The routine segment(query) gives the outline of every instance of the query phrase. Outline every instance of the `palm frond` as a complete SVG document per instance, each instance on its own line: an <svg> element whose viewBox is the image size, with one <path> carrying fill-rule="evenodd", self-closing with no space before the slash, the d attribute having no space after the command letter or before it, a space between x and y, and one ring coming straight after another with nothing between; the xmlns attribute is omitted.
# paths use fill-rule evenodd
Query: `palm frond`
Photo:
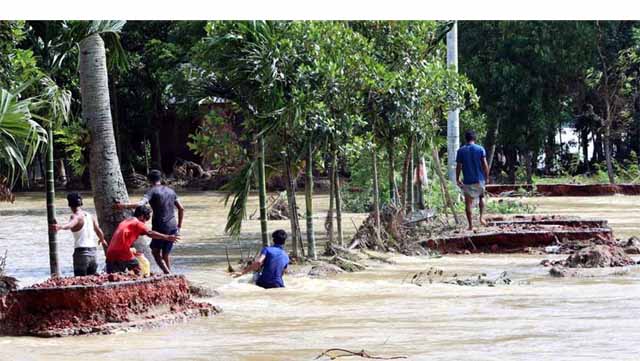
<svg viewBox="0 0 640 361"><path fill-rule="evenodd" d="M26 99L20 100L13 94L5 89L0 89L0 175L6 177L8 180L9 187L12 187L17 179L27 170L27 166L31 163L43 143L47 141L46 131L37 123L33 120L33 116L30 110L31 99Z"/></svg>
<svg viewBox="0 0 640 361"><path fill-rule="evenodd" d="M254 177L254 171L256 167L256 161L251 161L246 164L229 183L223 186L222 190L227 192L224 201L225 207L227 204L231 197L234 197L227 217L227 222L224 231L234 237L239 236L243 220L246 218L246 205L249 195L250 190Z"/></svg>

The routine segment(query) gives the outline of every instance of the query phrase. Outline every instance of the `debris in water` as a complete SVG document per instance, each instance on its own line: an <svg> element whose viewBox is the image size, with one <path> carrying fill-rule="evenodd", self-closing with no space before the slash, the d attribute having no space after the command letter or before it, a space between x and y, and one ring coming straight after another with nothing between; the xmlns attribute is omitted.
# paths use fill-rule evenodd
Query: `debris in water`
<svg viewBox="0 0 640 361"><path fill-rule="evenodd" d="M358 352L345 349L337 348L332 348L326 350L314 359L319 359L323 357L328 357L331 361L341 357L349 357L358 356L362 358L374 359L385 360L402 359L406 359L408 356L396 356L388 357L369 355L364 349Z"/></svg>

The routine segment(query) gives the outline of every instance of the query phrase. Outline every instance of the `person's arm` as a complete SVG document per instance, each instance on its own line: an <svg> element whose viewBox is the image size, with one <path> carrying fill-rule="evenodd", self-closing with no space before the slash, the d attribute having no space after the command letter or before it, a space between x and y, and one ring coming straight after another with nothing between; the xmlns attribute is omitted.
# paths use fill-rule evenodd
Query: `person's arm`
<svg viewBox="0 0 640 361"><path fill-rule="evenodd" d="M60 230L69 230L73 228L79 224L80 218L77 214L72 214L70 218L70 221L64 224L51 224L50 226L50 230L54 232L58 232Z"/></svg>
<svg viewBox="0 0 640 361"><path fill-rule="evenodd" d="M490 179L489 177L490 171L486 157L482 157L482 167L485 174L485 181L487 184L490 183Z"/></svg>
<svg viewBox="0 0 640 361"><path fill-rule="evenodd" d="M98 238L99 244L100 244L104 247L108 247L108 245L104 237L104 234L99 225L97 220L94 216L93 219L93 225L94 231Z"/></svg>
<svg viewBox="0 0 640 361"><path fill-rule="evenodd" d="M144 234L147 236L153 239L161 239L172 242L176 242L180 240L180 236L176 235L168 235L151 230L146 230L148 231Z"/></svg>
<svg viewBox="0 0 640 361"><path fill-rule="evenodd" d="M177 224L178 230L178 234L182 227L184 215L185 208L184 207L180 202L177 198L174 204L178 210L178 226Z"/></svg>
<svg viewBox="0 0 640 361"><path fill-rule="evenodd" d="M115 201L113 208L115 210L134 209L139 206L143 206L149 203L149 201L151 198L151 190L148 190L143 197L139 202L135 203L122 203L118 201Z"/></svg>
<svg viewBox="0 0 640 361"><path fill-rule="evenodd" d="M265 254L261 253L260 255L256 257L254 261L248 266L243 269L243 270L239 272L235 272L232 277L239 277L245 274L259 270L262 266L266 258Z"/></svg>

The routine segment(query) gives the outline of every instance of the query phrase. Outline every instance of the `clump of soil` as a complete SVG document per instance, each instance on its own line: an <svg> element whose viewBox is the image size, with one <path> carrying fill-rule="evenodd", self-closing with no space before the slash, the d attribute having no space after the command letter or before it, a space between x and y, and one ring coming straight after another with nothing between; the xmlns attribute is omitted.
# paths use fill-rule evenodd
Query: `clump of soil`
<svg viewBox="0 0 640 361"><path fill-rule="evenodd" d="M634 236L634 237L629 238L626 242L621 242L620 244L624 249L625 253L630 254L640 254L640 239Z"/></svg>
<svg viewBox="0 0 640 361"><path fill-rule="evenodd" d="M592 245L576 251L565 260L552 262L544 259L541 263L544 266L553 266L550 270L550 275L554 277L571 277L579 275L578 269L585 268L623 267L636 264L636 262L627 255L622 247L618 246L604 245Z"/></svg>
<svg viewBox="0 0 640 361"><path fill-rule="evenodd" d="M621 247L615 246L596 245L583 248L572 254L565 260L563 266L571 268L585 268L608 267L620 267L635 264L635 261L628 256Z"/></svg>
<svg viewBox="0 0 640 361"><path fill-rule="evenodd" d="M484 286L493 287L501 285L509 285L513 282L508 276L506 271L501 273L497 278L488 278L485 273L478 274L463 278L457 274L449 275L443 270L435 267L430 267L429 269L416 273L407 282L406 278L402 283L406 282L419 286L422 286L427 284L440 283L451 284L463 286Z"/></svg>
<svg viewBox="0 0 640 361"><path fill-rule="evenodd" d="M317 265L314 265L309 271L307 275L313 278L326 278L344 272L344 270L336 265L324 262Z"/></svg>

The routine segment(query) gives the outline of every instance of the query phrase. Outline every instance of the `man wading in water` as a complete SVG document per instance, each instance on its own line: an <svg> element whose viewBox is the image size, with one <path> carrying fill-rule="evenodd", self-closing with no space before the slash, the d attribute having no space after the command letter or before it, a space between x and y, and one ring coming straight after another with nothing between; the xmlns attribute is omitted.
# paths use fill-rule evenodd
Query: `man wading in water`
<svg viewBox="0 0 640 361"><path fill-rule="evenodd" d="M485 189L485 185L489 178L489 168L486 159L486 153L484 147L475 144L476 136L474 131L467 131L465 134L466 145L462 146L457 152L456 161L456 177L457 183L463 191L465 202L465 208L467 220L469 225L468 229L473 231L472 214L472 207L475 199L479 199L479 207L480 213L479 220L482 225L487 225L483 219L484 205L483 198ZM464 181L460 180L461 171L463 174Z"/></svg>
<svg viewBox="0 0 640 361"><path fill-rule="evenodd" d="M277 288L284 287L284 282L282 276L289 263L289 257L284 249L284 245L287 238L287 233L283 230L275 230L272 235L274 245L269 247L264 247L259 256L255 259L253 263L240 272L235 272L234 277L239 277L247 273L257 271L262 267L262 270L255 284L263 288Z"/></svg>
<svg viewBox="0 0 640 361"><path fill-rule="evenodd" d="M152 226L152 230L161 233L171 235L179 235L183 220L184 214L184 208L178 199L174 190L161 184L161 172L157 170L151 170L147 176L151 184L151 188L146 192L141 201L137 203L122 203L116 202L114 208L118 210L122 210L126 208L134 208L148 204L150 205L153 211ZM171 273L170 253L172 250L173 242L160 239L152 239L150 246L155 261L165 274ZM178 219L176 224L175 207L178 211Z"/></svg>
<svg viewBox="0 0 640 361"><path fill-rule="evenodd" d="M145 224L151 217L152 210L145 206L137 206L134 212L133 217L126 219L119 224L113 235L106 253L107 273L113 273L126 272L130 270L134 271L136 274L140 273L140 266L135 253L131 248L133 244L139 236L145 235L153 239L159 239L173 243L181 238L175 235L167 235L149 229Z"/></svg>
<svg viewBox="0 0 640 361"><path fill-rule="evenodd" d="M72 212L69 222L61 225L53 223L50 227L52 231L57 232L60 230L71 230L74 240L73 266L74 272L74 276L82 276L97 274L97 268L96 255L97 251L96 234L100 244L106 248L107 244L104 238L104 234L98 224L97 220L88 213L80 208L83 204L81 195L74 192L67 194L68 205Z"/></svg>

